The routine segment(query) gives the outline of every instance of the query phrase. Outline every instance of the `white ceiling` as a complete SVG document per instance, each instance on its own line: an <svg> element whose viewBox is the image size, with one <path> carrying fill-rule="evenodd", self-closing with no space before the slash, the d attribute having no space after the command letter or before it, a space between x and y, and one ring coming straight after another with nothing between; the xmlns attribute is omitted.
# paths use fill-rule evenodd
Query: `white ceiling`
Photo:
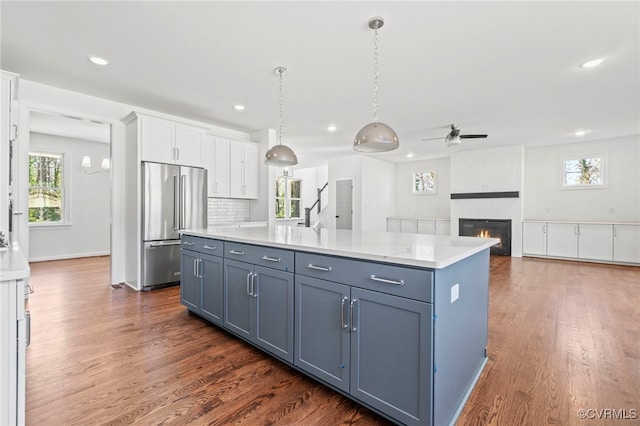
<svg viewBox="0 0 640 426"><path fill-rule="evenodd" d="M21 78L247 132L278 126L278 78L272 70L280 65L289 69L284 78L284 142L297 152L301 167L320 164L338 156L354 155L352 137L373 118L373 31L366 26L370 17L383 16L386 25L379 31L379 117L397 131L401 145L399 150L372 155L391 162L407 161L406 154L415 153L414 159L435 157L462 150L517 144L554 144L638 135L640 131L640 1L503 2L365 2L242 2L110 2L1 2L1 68L21 74ZM422 138L444 136L450 123L458 123L463 133L489 133L489 139L466 140L462 146L448 148L439 140L423 142ZM109 58L111 65L101 69L87 61L89 53ZM585 60L606 56L605 64L591 70L578 67ZM580 139L571 134L579 127L592 130ZM247 106L241 113L232 108L237 102ZM325 129L331 122L339 129L332 134Z"/></svg>

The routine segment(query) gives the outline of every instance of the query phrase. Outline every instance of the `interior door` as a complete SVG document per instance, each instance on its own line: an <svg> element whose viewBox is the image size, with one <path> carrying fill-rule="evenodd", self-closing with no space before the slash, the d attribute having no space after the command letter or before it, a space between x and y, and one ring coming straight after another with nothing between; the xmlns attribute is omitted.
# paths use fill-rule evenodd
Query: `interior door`
<svg viewBox="0 0 640 426"><path fill-rule="evenodd" d="M352 207L353 184L353 180L350 179L346 180L336 180L336 229L342 229L351 230L352 226L353 206Z"/></svg>

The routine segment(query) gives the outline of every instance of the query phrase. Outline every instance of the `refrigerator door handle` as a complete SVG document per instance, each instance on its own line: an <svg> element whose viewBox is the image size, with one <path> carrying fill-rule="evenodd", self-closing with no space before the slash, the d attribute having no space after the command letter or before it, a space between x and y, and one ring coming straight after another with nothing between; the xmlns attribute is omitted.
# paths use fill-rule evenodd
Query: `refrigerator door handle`
<svg viewBox="0 0 640 426"><path fill-rule="evenodd" d="M173 220L174 224L173 226L175 231L179 229L179 202L180 196L178 188L178 176L174 174L173 178L174 188L174 216Z"/></svg>
<svg viewBox="0 0 640 426"><path fill-rule="evenodd" d="M186 175L181 175L180 178L180 216L179 225L180 229L184 229L185 225L184 226L185 207L186 209L185 202L185 189Z"/></svg>

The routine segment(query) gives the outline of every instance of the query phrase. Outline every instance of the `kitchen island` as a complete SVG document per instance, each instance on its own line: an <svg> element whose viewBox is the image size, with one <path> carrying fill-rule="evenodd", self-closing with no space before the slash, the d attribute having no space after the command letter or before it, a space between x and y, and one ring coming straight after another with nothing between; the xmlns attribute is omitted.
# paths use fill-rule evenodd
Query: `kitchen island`
<svg viewBox="0 0 640 426"><path fill-rule="evenodd" d="M184 230L182 237L181 276L181 302L192 312L229 331L304 373L399 424L424 425L454 424L485 364L488 333L489 248L499 240L491 239L411 234L363 232L284 226L254 228L223 228Z"/></svg>

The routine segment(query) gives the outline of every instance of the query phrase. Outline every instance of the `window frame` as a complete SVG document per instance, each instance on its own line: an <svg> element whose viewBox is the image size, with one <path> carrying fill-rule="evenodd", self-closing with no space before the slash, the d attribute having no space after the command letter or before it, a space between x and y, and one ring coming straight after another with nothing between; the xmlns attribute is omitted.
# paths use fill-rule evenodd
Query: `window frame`
<svg viewBox="0 0 640 426"><path fill-rule="evenodd" d="M35 148L28 151L28 160L32 155L49 156L59 156L61 159L61 170L62 176L61 187L55 187L60 189L61 193L61 217L60 221L52 222L34 222L28 221L28 226L33 229L46 228L54 228L67 227L71 225L71 210L70 206L71 192L70 183L71 165L71 155L67 152L48 149L39 149ZM40 186L34 186L28 185L27 191L30 192L31 188L43 188ZM29 207L27 207L27 221L29 217L28 211ZM30 173L29 164L29 160L27 166Z"/></svg>
<svg viewBox="0 0 640 426"><path fill-rule="evenodd" d="M276 184L277 186L277 181L283 179L285 182L284 197L278 197L276 192L276 196L274 197L274 201L280 200L284 200L284 217L278 217L274 215L276 221L291 220L298 220L303 218L302 195L302 179L284 175L282 176L276 176ZM291 181L296 181L300 182L300 197L291 197ZM298 200L300 204L299 210L300 216L291 216L291 202L297 200ZM277 214L277 209L275 213Z"/></svg>
<svg viewBox="0 0 640 426"><path fill-rule="evenodd" d="M425 170L427 171L417 172L417 171L412 173L412 195L437 195L437 175L438 177L437 169L433 168L435 169ZM424 175L429 173L433 174L433 189L429 190L424 190L420 191L416 189L416 176L419 174Z"/></svg>
<svg viewBox="0 0 640 426"><path fill-rule="evenodd" d="M564 155L559 157L558 178L558 188L561 190L584 190L603 189L608 188L608 152L600 152L598 153L584 153L577 155ZM567 161L588 159L589 158L600 158L600 167L601 183L597 184L566 184L566 178L567 173L566 166Z"/></svg>

